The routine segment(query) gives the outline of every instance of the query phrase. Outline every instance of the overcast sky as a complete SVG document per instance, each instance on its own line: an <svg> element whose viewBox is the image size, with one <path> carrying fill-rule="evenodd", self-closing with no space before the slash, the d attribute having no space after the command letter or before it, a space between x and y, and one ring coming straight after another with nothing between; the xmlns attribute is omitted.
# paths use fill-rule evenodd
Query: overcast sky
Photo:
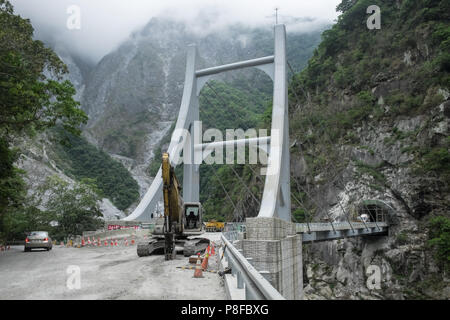
<svg viewBox="0 0 450 320"><path fill-rule="evenodd" d="M36 31L36 37L45 41L59 42L85 56L97 61L127 38L134 31L148 23L153 16L169 16L189 23L194 30L205 32L204 24L197 23L205 17L212 23L207 30L215 30L226 25L236 23L244 23L252 26L261 25L271 26L275 21L274 15L275 7L279 8L279 23L286 23L288 31L300 30L308 31L326 23L331 23L337 18L336 7L342 0L10 0L15 8L15 12L26 18L30 18ZM70 15L66 12L71 5L77 5L81 11L81 30L69 30L66 25ZM300 18L301 23L293 23L292 17Z"/></svg>

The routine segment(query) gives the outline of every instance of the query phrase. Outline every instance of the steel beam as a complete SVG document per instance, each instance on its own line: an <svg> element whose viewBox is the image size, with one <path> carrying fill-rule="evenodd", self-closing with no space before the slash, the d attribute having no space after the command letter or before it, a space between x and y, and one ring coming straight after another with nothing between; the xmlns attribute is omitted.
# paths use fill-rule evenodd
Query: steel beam
<svg viewBox="0 0 450 320"><path fill-rule="evenodd" d="M270 64L274 62L274 56L269 56L267 57L260 58L249 60L243 61L225 65L199 70L195 73L198 78L212 75L233 70L245 68L250 67L255 67L263 65Z"/></svg>
<svg viewBox="0 0 450 320"><path fill-rule="evenodd" d="M364 236L377 235L379 236L388 234L388 227L383 227L379 229L375 227L376 228L369 228L369 230L365 229L346 230L328 231L314 231L310 233L302 233L302 239L303 243L307 243L327 241L346 238L353 237Z"/></svg>

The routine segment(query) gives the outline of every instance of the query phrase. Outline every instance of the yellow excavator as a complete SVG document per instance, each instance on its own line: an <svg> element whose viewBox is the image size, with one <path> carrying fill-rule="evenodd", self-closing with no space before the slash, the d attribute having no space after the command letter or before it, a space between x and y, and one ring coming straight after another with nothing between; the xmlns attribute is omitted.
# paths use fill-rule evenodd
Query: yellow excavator
<svg viewBox="0 0 450 320"><path fill-rule="evenodd" d="M180 186L175 174L174 168L170 165L169 153L164 153L162 157L163 203L164 201L164 217L157 218L154 230L150 239L145 241L140 241L137 246L137 253L139 257L146 256L163 251L166 260L170 260L174 259L176 255L177 247L182 247L184 256L188 256L203 252L211 242L208 238L195 237L204 233L203 222L203 210L200 202L183 202L180 191Z"/></svg>

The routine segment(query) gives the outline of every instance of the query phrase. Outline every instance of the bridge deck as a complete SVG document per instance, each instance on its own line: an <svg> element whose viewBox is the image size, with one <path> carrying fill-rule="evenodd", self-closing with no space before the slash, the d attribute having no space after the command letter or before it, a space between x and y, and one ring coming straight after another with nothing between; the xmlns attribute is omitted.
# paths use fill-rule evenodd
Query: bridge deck
<svg viewBox="0 0 450 320"><path fill-rule="evenodd" d="M368 222L364 223L360 222L351 222L351 226L349 222L339 222L335 223L300 223L296 224L296 231L303 235L303 243L325 241L367 235L387 235L388 229L388 224L385 222Z"/></svg>

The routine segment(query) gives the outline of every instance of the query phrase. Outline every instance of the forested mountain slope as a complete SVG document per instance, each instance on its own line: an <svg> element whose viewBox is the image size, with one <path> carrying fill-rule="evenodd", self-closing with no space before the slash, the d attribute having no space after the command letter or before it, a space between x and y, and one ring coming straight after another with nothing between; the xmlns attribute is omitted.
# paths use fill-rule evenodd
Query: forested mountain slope
<svg viewBox="0 0 450 320"><path fill-rule="evenodd" d="M295 145L291 150L292 191L303 204L294 203L297 214L307 220L347 220L364 211L364 204L374 200L392 207L390 235L386 238L337 241L332 243L311 245L307 252L307 293L310 297L343 298L437 298L449 297L448 277L450 253L450 144L449 131L450 103L450 2L437 0L417 1L388 1L344 0L338 8L342 13L337 24L323 34L323 40L305 70L295 77L290 95L290 133ZM366 285L365 268L371 264L382 265L382 290L368 292ZM381 30L366 28L367 8L375 4L381 8Z"/></svg>

